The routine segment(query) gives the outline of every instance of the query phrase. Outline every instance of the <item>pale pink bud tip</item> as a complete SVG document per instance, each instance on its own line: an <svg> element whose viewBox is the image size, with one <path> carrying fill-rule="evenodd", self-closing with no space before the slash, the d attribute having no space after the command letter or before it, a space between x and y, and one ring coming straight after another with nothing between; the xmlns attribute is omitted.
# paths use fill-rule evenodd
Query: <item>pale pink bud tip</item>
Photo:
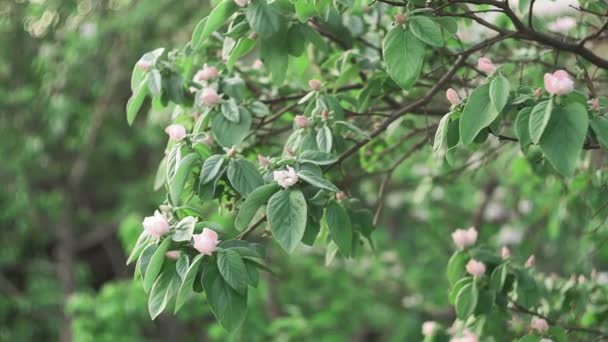
<svg viewBox="0 0 608 342"><path fill-rule="evenodd" d="M176 250L172 250L174 251L169 251L165 253L165 256L170 259L174 260L178 260L180 255L180 252Z"/></svg>
<svg viewBox="0 0 608 342"><path fill-rule="evenodd" d="M259 59L256 59L252 64L252 68L258 70L262 69L264 67L264 63Z"/></svg>
<svg viewBox="0 0 608 342"><path fill-rule="evenodd" d="M265 168L269 167L270 163L270 161L268 157L261 155L257 155L258 161L261 167Z"/></svg>
<svg viewBox="0 0 608 342"><path fill-rule="evenodd" d="M595 98L591 100L591 106L592 110L597 111L599 111L601 107L600 106L600 102L598 98Z"/></svg>
<svg viewBox="0 0 608 342"><path fill-rule="evenodd" d="M299 178L297 174L293 168L289 166L287 166L287 170L275 171L274 171L273 175L274 179L281 187L286 188L290 187L297 183L299 180Z"/></svg>
<svg viewBox="0 0 608 342"><path fill-rule="evenodd" d="M193 235L194 242L193 247L201 254L207 255L211 255L217 248L218 243L219 245L218 234L213 230L208 228L204 228L202 233Z"/></svg>
<svg viewBox="0 0 608 342"><path fill-rule="evenodd" d="M406 19L405 15L401 14L398 14L394 16L394 20L399 24L405 24L406 20Z"/></svg>
<svg viewBox="0 0 608 342"><path fill-rule="evenodd" d="M491 74L495 72L497 68L497 67L490 59L485 57L482 57L478 59L477 67L483 72L487 74Z"/></svg>
<svg viewBox="0 0 608 342"><path fill-rule="evenodd" d="M336 194L336 199L339 201L345 200L347 197L346 193L342 191Z"/></svg>
<svg viewBox="0 0 608 342"><path fill-rule="evenodd" d="M466 230L462 229L458 229L454 231L451 235L453 241L457 248L462 249L469 247L475 244L478 236L477 230L473 227Z"/></svg>
<svg viewBox="0 0 608 342"><path fill-rule="evenodd" d="M210 106L212 106L219 103L221 100L215 89L211 88L205 88L202 90L202 94L201 96L203 101L205 105Z"/></svg>
<svg viewBox="0 0 608 342"><path fill-rule="evenodd" d="M558 70L552 74L548 73L544 75L544 86L546 91L551 94L560 96L568 94L574 90L574 82L569 76L567 72L563 70Z"/></svg>
<svg viewBox="0 0 608 342"><path fill-rule="evenodd" d="M539 333L541 333L541 334L545 332L549 329L549 325L547 321L545 319L536 317L534 318L533 318L530 324L530 329L534 330Z"/></svg>
<svg viewBox="0 0 608 342"><path fill-rule="evenodd" d="M505 246L503 246L501 250L501 258L504 260L506 260L510 258L511 256L511 252L509 248Z"/></svg>
<svg viewBox="0 0 608 342"><path fill-rule="evenodd" d="M462 335L461 337L454 337L450 339L450 342L478 342L478 337L474 333L469 330L465 330Z"/></svg>
<svg viewBox="0 0 608 342"><path fill-rule="evenodd" d="M321 89L321 85L322 85L321 81L314 79L313 79L309 81L308 84L311 89L315 91L319 91Z"/></svg>
<svg viewBox="0 0 608 342"><path fill-rule="evenodd" d="M422 333L425 337L432 336L435 332L437 330L438 326L437 322L431 321L427 321L422 324Z"/></svg>
<svg viewBox="0 0 608 342"><path fill-rule="evenodd" d="M458 94L453 88L449 88L446 92L446 97L448 100L452 105L456 105L460 103L461 101L461 100Z"/></svg>
<svg viewBox="0 0 608 342"><path fill-rule="evenodd" d="M234 1L239 7L243 7L247 5L249 2L249 0L234 0Z"/></svg>
<svg viewBox="0 0 608 342"><path fill-rule="evenodd" d="M370 7L368 5L364 4L361 7L363 13L369 13L370 11Z"/></svg>
<svg viewBox="0 0 608 342"><path fill-rule="evenodd" d="M534 255L530 255L530 256L525 263L525 267L528 268L534 267L536 263L535 257Z"/></svg>
<svg viewBox="0 0 608 342"><path fill-rule="evenodd" d="M305 128L308 127L309 123L309 122L308 118L302 115L296 115L294 119L294 121L297 127L301 128Z"/></svg>
<svg viewBox="0 0 608 342"><path fill-rule="evenodd" d="M466 269L469 274L475 277L481 276L485 274L486 269L485 264L481 262L474 259L471 259L466 265Z"/></svg>
<svg viewBox="0 0 608 342"><path fill-rule="evenodd" d="M321 113L321 116L323 120L327 120L329 119L329 115L330 115L328 111L327 110L323 110Z"/></svg>
<svg viewBox="0 0 608 342"><path fill-rule="evenodd" d="M204 64L203 68L196 73L194 77L194 81L197 82L207 81L212 79L218 76L220 74L219 73L218 69L214 66L209 66L206 64Z"/></svg>
<svg viewBox="0 0 608 342"><path fill-rule="evenodd" d="M226 152L227 156L231 158L235 157L237 154L237 150L233 147L229 149Z"/></svg>
<svg viewBox="0 0 608 342"><path fill-rule="evenodd" d="M146 71L151 67L151 63L142 60L142 61L137 62L137 65L141 70Z"/></svg>
<svg viewBox="0 0 608 342"><path fill-rule="evenodd" d="M165 217L160 213L156 211L153 216L145 217L142 223L143 227L147 234L155 238L159 238L163 236L168 233L169 229L169 223Z"/></svg>
<svg viewBox="0 0 608 342"><path fill-rule="evenodd" d="M186 135L186 130L184 126L180 124L171 124L165 128L165 134L166 132L169 136L171 140L178 141L182 140Z"/></svg>
<svg viewBox="0 0 608 342"><path fill-rule="evenodd" d="M542 93L542 89L541 88L537 88L534 92L534 96L538 98L541 97Z"/></svg>

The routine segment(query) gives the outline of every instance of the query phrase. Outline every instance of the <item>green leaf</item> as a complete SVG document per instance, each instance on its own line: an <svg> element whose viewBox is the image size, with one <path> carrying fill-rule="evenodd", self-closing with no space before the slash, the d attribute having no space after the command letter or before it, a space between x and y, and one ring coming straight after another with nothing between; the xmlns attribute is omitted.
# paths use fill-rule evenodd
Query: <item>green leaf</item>
<svg viewBox="0 0 608 342"><path fill-rule="evenodd" d="M144 278L143 285L145 292L149 292L153 285L162 268L162 266L165 260L165 254L168 250L171 245L171 239L166 238L158 247L155 251L151 258L146 270Z"/></svg>
<svg viewBox="0 0 608 342"><path fill-rule="evenodd" d="M240 145L249 133L252 121L251 115L248 111L241 107L239 107L240 115L240 120L237 124L228 120L222 115L217 115L212 122L212 131L217 141L219 142L221 146L229 148Z"/></svg>
<svg viewBox="0 0 608 342"><path fill-rule="evenodd" d="M201 169L200 176L200 184L206 184L216 179L220 171L225 159L225 156L217 154L219 155L214 155L210 157L205 160Z"/></svg>
<svg viewBox="0 0 608 342"><path fill-rule="evenodd" d="M299 179L300 178L309 184L321 189L324 189L332 192L336 192L336 193L340 191L334 184L315 173L309 170L302 170L298 172Z"/></svg>
<svg viewBox="0 0 608 342"><path fill-rule="evenodd" d="M448 300L450 304L454 305L456 301L457 296L459 292L464 286L473 282L473 278L469 276L466 277L462 278L456 282L456 283L451 286L448 297Z"/></svg>
<svg viewBox="0 0 608 342"><path fill-rule="evenodd" d="M135 278L137 278L138 273L143 282L148 267L150 263L151 259L158 247L156 243L150 243L144 248L137 261L136 266L136 271Z"/></svg>
<svg viewBox="0 0 608 342"><path fill-rule="evenodd" d="M477 305L478 297L478 292L474 282L473 282L462 287L459 292L456 299L455 306L456 313L458 318L462 320L466 320L474 311Z"/></svg>
<svg viewBox="0 0 608 342"><path fill-rule="evenodd" d="M281 85L285 78L289 63L288 45L286 32L283 32L270 37L260 39L260 55L265 67L270 73L272 82L277 85Z"/></svg>
<svg viewBox="0 0 608 342"><path fill-rule="evenodd" d="M257 34L262 38L268 38L282 31L286 31L286 21L285 19L279 10L275 5L269 5L262 1L255 1L247 8L246 17L250 25Z"/></svg>
<svg viewBox="0 0 608 342"><path fill-rule="evenodd" d="M239 108L236 102L233 98L231 98L226 101L223 102L221 106L221 112L224 117L230 121L235 123L239 123L240 119L240 113Z"/></svg>
<svg viewBox="0 0 608 342"><path fill-rule="evenodd" d="M271 183L269 184L263 185L251 192L246 198L244 202L240 205L238 213L234 223L235 227L240 231L246 230L260 207L267 202L272 195L277 191L279 187L276 183Z"/></svg>
<svg viewBox="0 0 608 342"><path fill-rule="evenodd" d="M145 99L148 94L148 88L144 79L137 87L130 98L127 103L126 109L127 115L127 120L129 125L132 125Z"/></svg>
<svg viewBox="0 0 608 342"><path fill-rule="evenodd" d="M490 283L491 288L496 292L501 292L504 285L508 271L507 269L507 265L503 263L496 267L491 274Z"/></svg>
<svg viewBox="0 0 608 342"><path fill-rule="evenodd" d="M360 136L366 139L370 139L370 138L369 134L365 132L358 127L348 122L344 121L336 121L335 123L336 127L342 127L349 131L350 131L356 135Z"/></svg>
<svg viewBox="0 0 608 342"><path fill-rule="evenodd" d="M328 126L324 125L318 132L317 130L316 138L316 142L318 147L320 151L328 153L330 153L332 148L332 133Z"/></svg>
<svg viewBox="0 0 608 342"><path fill-rule="evenodd" d="M220 274L218 267L215 263L210 263L203 269L202 280L204 289L207 294L207 299L214 314L223 327L229 331L233 331L240 327L246 317L247 309L247 295L240 294L233 289L224 279Z"/></svg>
<svg viewBox="0 0 608 342"><path fill-rule="evenodd" d="M584 143L588 128L589 123L587 110L582 104L573 102L564 106L554 107L551 117L539 142L541 148L544 154L554 168L563 175L570 178L574 173L580 153Z"/></svg>
<svg viewBox="0 0 608 342"><path fill-rule="evenodd" d="M604 117L595 117L591 120L590 125L593 131L596 135L599 143L602 148L608 149L608 120Z"/></svg>
<svg viewBox="0 0 608 342"><path fill-rule="evenodd" d="M383 42L383 54L387 67L387 71L391 78L403 89L407 90L415 83L419 76L424 62L425 49L423 43L411 33L400 25L391 30L386 36Z"/></svg>
<svg viewBox="0 0 608 342"><path fill-rule="evenodd" d="M146 79L147 84L149 92L152 96L160 96L162 91L162 77L158 69L153 69L148 72Z"/></svg>
<svg viewBox="0 0 608 342"><path fill-rule="evenodd" d="M191 44L194 49L199 49L206 40L210 37L212 33L216 31L223 26L233 13L237 11L239 7L233 0L224 0L215 7L211 12L208 17L204 18L196 27L192 35Z"/></svg>
<svg viewBox="0 0 608 342"><path fill-rule="evenodd" d="M325 220L329 229L332 239L336 244L343 255L347 257L350 256L353 241L352 237L353 235L351 222L347 212L340 204L334 201L330 201L327 206L325 212Z"/></svg>
<svg viewBox="0 0 608 342"><path fill-rule="evenodd" d="M181 308L192 291L193 285L200 266L203 255L199 254L193 259L184 276L181 285L177 294L175 306L175 312L176 314L179 310Z"/></svg>
<svg viewBox="0 0 608 342"><path fill-rule="evenodd" d="M254 190L264 184L264 181L256 166L248 160L243 158L239 158L234 160L231 160L227 171L227 175L231 185L233 186L238 193L245 197L249 195Z"/></svg>
<svg viewBox="0 0 608 342"><path fill-rule="evenodd" d="M226 282L236 291L241 294L245 294L247 290L248 275L247 272L246 267L240 255L235 251L230 249L226 249L219 252L217 258L217 263L220 273Z"/></svg>
<svg viewBox="0 0 608 342"><path fill-rule="evenodd" d="M226 61L226 66L229 70L233 70L234 65L239 58L245 55L252 50L255 45L255 40L246 37L246 38L239 39L231 53L229 58L227 62Z"/></svg>
<svg viewBox="0 0 608 342"><path fill-rule="evenodd" d="M289 253L293 252L301 240L305 231L307 218L307 205L304 196L300 190L294 189L290 190L282 190L275 193L269 200L267 207L267 216L271 232L281 247Z"/></svg>
<svg viewBox="0 0 608 342"><path fill-rule="evenodd" d="M468 99L460 119L459 131L461 142L465 145L472 143L475 138L482 130L488 126L498 117L499 113L491 102L489 92L490 85L485 84L474 90Z"/></svg>
<svg viewBox="0 0 608 342"><path fill-rule="evenodd" d="M450 285L452 286L462 278L465 274L465 265L468 259L468 257L466 253L462 251L456 251L450 258L447 265L447 277Z"/></svg>
<svg viewBox="0 0 608 342"><path fill-rule="evenodd" d="M150 236L146 231L142 231L126 262L127 265L131 264L133 261L137 260L140 255L142 252L148 245L150 241Z"/></svg>
<svg viewBox="0 0 608 342"><path fill-rule="evenodd" d="M189 257L187 253L183 253L179 252L179 257L175 265L176 272L180 278L180 280L184 279L184 277L189 267Z"/></svg>
<svg viewBox="0 0 608 342"><path fill-rule="evenodd" d="M155 282L151 290L148 300L148 308L150 316L154 320L165 308L171 299L174 297L178 290L180 283L180 279L174 270L167 270L161 274Z"/></svg>
<svg viewBox="0 0 608 342"><path fill-rule="evenodd" d="M265 117L271 114L271 112L267 105L260 101L255 101L251 103L250 103L248 109L257 117Z"/></svg>
<svg viewBox="0 0 608 342"><path fill-rule="evenodd" d="M509 97L510 89L510 84L507 78L501 75L499 75L492 80L490 87L490 99L496 110L499 114L501 112L507 103Z"/></svg>
<svg viewBox="0 0 608 342"><path fill-rule="evenodd" d="M435 135L433 147L433 152L435 156L439 157L443 157L447 148L447 139L448 127L452 113L450 112L443 116L441 120L439 121Z"/></svg>
<svg viewBox="0 0 608 342"><path fill-rule="evenodd" d="M437 47L443 47L444 43L440 26L428 17L424 16L414 16L409 21L409 26L411 30L412 34L425 43L432 46Z"/></svg>
<svg viewBox="0 0 608 342"><path fill-rule="evenodd" d="M307 22L311 18L317 15L317 11L312 0L297 0L293 2L295 8L295 12L298 19L303 23Z"/></svg>
<svg viewBox="0 0 608 342"><path fill-rule="evenodd" d="M183 158L180 162L177 168L170 185L170 195L172 202L174 206L179 206L182 192L189 177L195 162L199 161L198 154L194 153L190 153Z"/></svg>
<svg viewBox="0 0 608 342"><path fill-rule="evenodd" d="M191 216L187 216L178 222L175 227L175 232L172 239L177 242L186 241L190 241L192 237L193 232L198 219Z"/></svg>
<svg viewBox="0 0 608 342"><path fill-rule="evenodd" d="M529 130L531 141L536 144L538 144L544 132L551 117L553 109L553 100L548 100L540 103L535 106L532 110L530 114L529 123Z"/></svg>
<svg viewBox="0 0 608 342"><path fill-rule="evenodd" d="M300 162L307 162L312 163L318 165L327 165L335 163L339 159L332 154L324 152L311 150L303 151L299 157Z"/></svg>
<svg viewBox="0 0 608 342"><path fill-rule="evenodd" d="M529 121L530 115L532 111L532 106L524 108L518 113L515 124L515 132L518 138L519 143L522 148L532 143L531 136L530 138Z"/></svg>

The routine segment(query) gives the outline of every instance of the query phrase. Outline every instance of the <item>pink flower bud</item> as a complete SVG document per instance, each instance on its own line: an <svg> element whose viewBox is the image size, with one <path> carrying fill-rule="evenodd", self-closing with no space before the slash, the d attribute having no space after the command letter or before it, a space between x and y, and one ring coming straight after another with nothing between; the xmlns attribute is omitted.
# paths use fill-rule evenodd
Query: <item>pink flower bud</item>
<svg viewBox="0 0 608 342"><path fill-rule="evenodd" d="M336 199L339 201L345 200L348 197L345 192L341 191L341 192L336 193Z"/></svg>
<svg viewBox="0 0 608 342"><path fill-rule="evenodd" d="M590 101L591 103L591 109L595 111L599 111L601 107L600 106L600 102L598 98L595 98Z"/></svg>
<svg viewBox="0 0 608 342"><path fill-rule="evenodd" d="M504 260L506 260L510 258L511 256L511 252L509 248L505 246L504 245L501 249L501 258Z"/></svg>
<svg viewBox="0 0 608 342"><path fill-rule="evenodd" d="M195 82L199 83L210 80L218 76L219 74L218 69L214 66L209 66L205 63L202 69L201 69L195 74L194 79Z"/></svg>
<svg viewBox="0 0 608 342"><path fill-rule="evenodd" d="M141 60L137 62L137 67L144 71L148 71L152 64L146 61Z"/></svg>
<svg viewBox="0 0 608 342"><path fill-rule="evenodd" d="M233 147L229 149L226 152L227 156L230 158L232 158L236 156L237 154L237 150Z"/></svg>
<svg viewBox="0 0 608 342"><path fill-rule="evenodd" d="M400 25L405 24L406 20L406 19L405 15L401 14L398 14L394 16L394 20Z"/></svg>
<svg viewBox="0 0 608 342"><path fill-rule="evenodd" d="M205 105L210 106L212 106L219 103L221 100L215 89L211 88L205 88L202 90L202 94L201 96L203 101Z"/></svg>
<svg viewBox="0 0 608 342"><path fill-rule="evenodd" d="M243 7L247 5L249 2L249 0L234 0L234 1L239 7Z"/></svg>
<svg viewBox="0 0 608 342"><path fill-rule="evenodd" d="M487 74L491 74L495 72L497 68L497 67L490 59L485 57L482 57L478 59L477 67L483 72Z"/></svg>
<svg viewBox="0 0 608 342"><path fill-rule="evenodd" d="M324 110L321 112L321 116L323 120L328 120L329 118L329 112L326 110Z"/></svg>
<svg viewBox="0 0 608 342"><path fill-rule="evenodd" d="M213 252L217 249L217 245L219 244L218 235L214 230L208 228L204 228L202 233L193 235L194 242L193 247L201 254L207 255L211 256Z"/></svg>
<svg viewBox="0 0 608 342"><path fill-rule="evenodd" d="M252 68L258 70L260 70L264 68L264 64L260 59L256 59L252 64Z"/></svg>
<svg viewBox="0 0 608 342"><path fill-rule="evenodd" d="M165 133L168 134L171 140L178 141L182 140L186 135L186 130L184 126L180 124L171 124L165 128Z"/></svg>
<svg viewBox="0 0 608 342"><path fill-rule="evenodd" d="M570 17L565 17L557 19L553 22L548 24L547 27L550 31L557 32L564 34L568 33L571 29L575 28L577 24L577 22L574 18Z"/></svg>
<svg viewBox="0 0 608 342"><path fill-rule="evenodd" d="M366 4L362 4L361 8L363 13L369 13L371 8Z"/></svg>
<svg viewBox="0 0 608 342"><path fill-rule="evenodd" d="M205 144L209 146L212 146L214 144L214 140L212 136L209 134L207 134L205 138L201 141Z"/></svg>
<svg viewBox="0 0 608 342"><path fill-rule="evenodd" d="M431 321L427 321L422 324L422 334L426 337L434 335L435 331L437 330L438 326L437 322Z"/></svg>
<svg viewBox="0 0 608 342"><path fill-rule="evenodd" d="M478 236L478 232L474 227L470 227L470 228L466 230L462 229L458 229L454 231L451 235L454 243L459 249L463 249L471 246L475 244Z"/></svg>
<svg viewBox="0 0 608 342"><path fill-rule="evenodd" d="M302 115L296 115L294 119L294 121L297 127L301 128L305 128L308 127L309 123L309 122L308 118Z"/></svg>
<svg viewBox="0 0 608 342"><path fill-rule="evenodd" d="M274 171L273 176L274 180L283 188L288 188L294 185L299 181L299 177L293 168L287 165L287 170Z"/></svg>
<svg viewBox="0 0 608 342"><path fill-rule="evenodd" d="M460 337L454 337L450 339L450 342L478 342L478 337L474 333L467 329L467 330L464 331L462 336Z"/></svg>
<svg viewBox="0 0 608 342"><path fill-rule="evenodd" d="M534 267L536 263L534 255L530 255L530 256L525 263L525 267L528 268Z"/></svg>
<svg viewBox="0 0 608 342"><path fill-rule="evenodd" d="M180 255L180 252L177 250L173 250L171 251L167 251L165 254L166 257L173 260L178 260Z"/></svg>
<svg viewBox="0 0 608 342"><path fill-rule="evenodd" d="M538 98L540 98L542 95L542 90L541 88L537 88L534 92L534 96Z"/></svg>
<svg viewBox="0 0 608 342"><path fill-rule="evenodd" d="M253 31L255 32L251 32L248 37L250 38L248 39L255 40L256 40L258 36L257 32Z"/></svg>
<svg viewBox="0 0 608 342"><path fill-rule="evenodd" d="M534 330L539 333L541 333L541 334L545 332L549 329L549 325L547 321L545 319L537 317L534 317L531 322L530 325L530 329Z"/></svg>
<svg viewBox="0 0 608 342"><path fill-rule="evenodd" d="M295 155L294 151L290 148L286 148L285 151L289 157L294 157Z"/></svg>
<svg viewBox="0 0 608 342"><path fill-rule="evenodd" d="M310 88L314 91L318 91L320 90L322 85L321 81L320 81L316 79L311 79L313 80L309 80L308 84Z"/></svg>
<svg viewBox="0 0 608 342"><path fill-rule="evenodd" d="M270 165L270 161L268 157L262 155L258 155L257 158L259 163L262 168L268 168Z"/></svg>
<svg viewBox="0 0 608 342"><path fill-rule="evenodd" d="M481 276L485 274L486 269L485 264L481 262L474 259L470 259L466 265L466 271L471 275L475 277Z"/></svg>
<svg viewBox="0 0 608 342"><path fill-rule="evenodd" d="M568 94L574 90L574 82L570 78L567 72L563 70L558 70L552 74L548 73L544 75L544 83L545 89L548 93L559 96Z"/></svg>
<svg viewBox="0 0 608 342"><path fill-rule="evenodd" d="M461 100L458 94L453 88L449 88L446 92L446 97L448 100L452 105L456 105L460 103L461 101Z"/></svg>
<svg viewBox="0 0 608 342"><path fill-rule="evenodd" d="M159 238L163 236L168 233L169 229L169 223L165 217L160 213L156 211L153 216L145 217L142 223L144 229L148 235L155 238Z"/></svg>

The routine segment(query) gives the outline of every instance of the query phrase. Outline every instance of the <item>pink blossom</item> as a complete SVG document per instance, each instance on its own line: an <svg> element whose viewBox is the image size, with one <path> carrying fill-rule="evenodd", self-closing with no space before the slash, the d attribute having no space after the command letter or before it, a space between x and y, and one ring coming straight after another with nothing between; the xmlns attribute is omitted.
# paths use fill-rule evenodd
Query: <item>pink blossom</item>
<svg viewBox="0 0 608 342"><path fill-rule="evenodd" d="M446 92L446 97L448 100L452 105L456 105L460 103L461 101L461 100L457 92L453 88L449 88Z"/></svg>
<svg viewBox="0 0 608 342"><path fill-rule="evenodd" d="M209 146L212 146L214 144L214 140L212 136L209 134L207 134L205 138L201 141L205 144Z"/></svg>
<svg viewBox="0 0 608 342"><path fill-rule="evenodd" d="M252 64L252 68L258 70L259 70L263 69L264 65L264 64L260 59L256 59Z"/></svg>
<svg viewBox="0 0 608 342"><path fill-rule="evenodd" d="M600 106L600 102L598 98L593 98L595 99L591 99L591 109L595 111L599 111L601 107Z"/></svg>
<svg viewBox="0 0 608 342"><path fill-rule="evenodd" d="M481 276L485 274L486 269L485 264L481 262L474 259L470 259L466 265L466 269L468 273L475 277Z"/></svg>
<svg viewBox="0 0 608 342"><path fill-rule="evenodd" d="M141 60L137 62L137 66L142 70L144 71L148 71L151 66L151 63L147 61Z"/></svg>
<svg viewBox="0 0 608 342"><path fill-rule="evenodd" d="M284 188L287 188L292 186L298 182L299 178L295 171L292 167L288 166L287 165L287 170L275 171L274 171L273 175L274 179L278 184Z"/></svg>
<svg viewBox="0 0 608 342"><path fill-rule="evenodd" d="M477 67L483 72L487 74L491 74L494 73L497 68L497 67L490 59L485 57L482 57L478 59Z"/></svg>
<svg viewBox="0 0 608 342"><path fill-rule="evenodd" d="M571 17L564 17L558 19L553 22L548 24L547 27L550 31L557 32L565 34L569 32L571 30L576 27L577 23L575 19Z"/></svg>
<svg viewBox="0 0 608 342"><path fill-rule="evenodd" d="M525 263L525 267L528 268L534 267L536 263L535 256L531 254Z"/></svg>
<svg viewBox="0 0 608 342"><path fill-rule="evenodd" d="M302 115L296 115L294 119L294 121L297 127L301 128L305 128L308 127L309 123L309 122L308 118Z"/></svg>
<svg viewBox="0 0 608 342"><path fill-rule="evenodd" d="M504 245L501 249L501 258L504 260L509 259L511 256L511 252L509 248L505 246Z"/></svg>
<svg viewBox="0 0 608 342"><path fill-rule="evenodd" d="M538 98L542 96L542 90L541 88L537 88L534 92L534 96Z"/></svg>
<svg viewBox="0 0 608 342"><path fill-rule="evenodd" d="M167 251L165 254L166 257L173 260L178 260L180 255L180 252L177 250L173 250L171 251Z"/></svg>
<svg viewBox="0 0 608 342"><path fill-rule="evenodd" d="M163 236L168 233L169 229L169 223L167 220L160 212L156 211L153 216L145 217L142 223L143 227L147 234L155 238L159 238Z"/></svg>
<svg viewBox="0 0 608 342"><path fill-rule="evenodd" d="M323 120L327 120L329 119L329 115L330 115L328 111L327 110L323 110L321 113L321 116Z"/></svg>
<svg viewBox="0 0 608 342"><path fill-rule="evenodd" d="M218 234L213 230L208 228L204 228L202 233L193 235L194 244L193 246L199 253L210 256L216 250L218 243L219 245Z"/></svg>
<svg viewBox="0 0 608 342"><path fill-rule="evenodd" d="M541 334L545 332L549 329L549 325L547 321L545 319L536 317L534 318L533 318L530 324L530 329L534 330Z"/></svg>
<svg viewBox="0 0 608 342"><path fill-rule="evenodd" d="M229 158L232 158L236 156L238 152L236 148L232 147L232 148L226 150L225 148L226 153Z"/></svg>
<svg viewBox="0 0 608 342"><path fill-rule="evenodd" d="M406 20L406 19L405 15L401 14L398 14L394 16L394 20L399 24L405 24Z"/></svg>
<svg viewBox="0 0 608 342"><path fill-rule="evenodd" d="M336 194L336 199L339 201L345 200L348 197L345 192L341 191L337 193Z"/></svg>
<svg viewBox="0 0 608 342"><path fill-rule="evenodd" d="M567 72L563 70L556 70L553 74L547 73L544 76L544 83L545 89L548 93L556 95L566 95L574 90L574 82L570 78Z"/></svg>
<svg viewBox="0 0 608 342"><path fill-rule="evenodd" d="M211 88L205 88L202 90L202 94L201 96L203 101L205 105L210 106L212 106L219 103L221 100L215 89Z"/></svg>
<svg viewBox="0 0 608 342"><path fill-rule="evenodd" d="M268 168L270 164L270 161L268 157L262 155L258 155L257 158L259 163L261 167L266 168Z"/></svg>
<svg viewBox="0 0 608 342"><path fill-rule="evenodd" d="M464 331L462 336L460 337L454 337L450 339L450 342L478 342L478 338L474 333L467 329L467 330Z"/></svg>
<svg viewBox="0 0 608 342"><path fill-rule="evenodd" d="M437 322L431 321L427 321L422 324L422 334L427 337L430 336L432 336L438 327L438 326Z"/></svg>
<svg viewBox="0 0 608 342"><path fill-rule="evenodd" d="M247 5L249 2L249 0L234 0L234 1L239 7L243 7Z"/></svg>
<svg viewBox="0 0 608 342"><path fill-rule="evenodd" d="M214 66L209 66L206 64L204 64L203 68L198 71L193 78L195 82L200 83L203 81L207 81L212 79L218 76L219 74L218 69Z"/></svg>
<svg viewBox="0 0 608 342"><path fill-rule="evenodd" d="M178 141L182 140L186 135L186 130L184 126L180 124L171 124L165 128L165 133L168 134L171 140Z"/></svg>
<svg viewBox="0 0 608 342"><path fill-rule="evenodd" d="M313 80L309 80L308 84L310 88L314 91L318 91L320 90L322 85L321 81L320 81L316 79L311 79Z"/></svg>
<svg viewBox="0 0 608 342"><path fill-rule="evenodd" d="M451 235L454 243L459 249L463 249L471 246L475 244L478 236L478 232L474 227L470 227L470 228L466 230L462 229L458 229L454 231Z"/></svg>

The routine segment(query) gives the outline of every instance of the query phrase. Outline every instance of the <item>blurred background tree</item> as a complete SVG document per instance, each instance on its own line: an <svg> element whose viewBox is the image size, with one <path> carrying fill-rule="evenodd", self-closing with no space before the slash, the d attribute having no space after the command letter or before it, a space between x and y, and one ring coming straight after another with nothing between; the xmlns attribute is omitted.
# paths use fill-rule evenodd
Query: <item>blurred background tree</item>
<svg viewBox="0 0 608 342"><path fill-rule="evenodd" d="M29 1L7 0L0 4L0 144L2 186L0 190L0 322L0 340L127 341L175 340L180 341L225 341L228 337L201 299L194 300L175 318L168 314L150 322L146 307L147 299L140 286L129 281L132 273L124 262L141 229L141 219L163 200L152 189L154 174L166 138L162 131L169 119L157 113L136 121L136 129L127 127L123 108L130 95L129 82L131 66L143 52L162 46L182 45L209 8L202 1L61 0ZM271 263L281 270L276 279L266 278L250 300L250 312L244 326L229 338L245 341L375 341L421 340L420 324L429 319L450 323L454 313L448 309L445 264L452 251L449 233L456 227L478 225L483 240L496 246L511 245L520 260L535 252L541 268L567 277L574 273L590 274L593 269L608 270L608 231L605 224L605 175L589 171L566 185L555 178L536 176L524 158L510 152L518 147L502 145L467 169L454 169L433 177L428 170L439 166L428 151L401 164L388 191L377 194L378 177L367 180L346 179L370 207L381 197L387 199L382 222L375 236L376 252L354 260L337 260L323 268L324 250L304 247L295 258L286 259L277 247L270 252ZM423 126L424 118L401 120L384 143L399 145L399 129ZM588 163L600 163L602 158L591 158ZM373 154L373 144L364 151Z"/></svg>

